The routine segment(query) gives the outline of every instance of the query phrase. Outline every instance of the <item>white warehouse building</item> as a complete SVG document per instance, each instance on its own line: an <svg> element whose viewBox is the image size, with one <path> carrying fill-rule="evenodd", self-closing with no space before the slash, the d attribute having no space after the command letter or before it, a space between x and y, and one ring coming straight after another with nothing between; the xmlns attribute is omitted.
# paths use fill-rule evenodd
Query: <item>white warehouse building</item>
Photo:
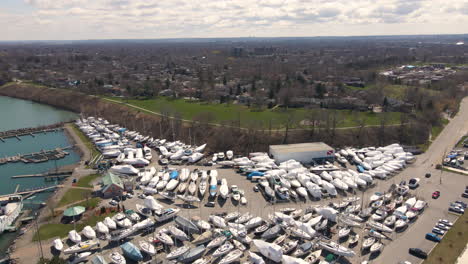
<svg viewBox="0 0 468 264"><path fill-rule="evenodd" d="M308 164L313 162L322 162L326 160L332 161L334 158L334 149L326 144L322 142L313 142L311 143L285 144L283 145L270 145L269 150L270 157L274 159L276 163L280 163L288 160L293 159L304 164Z"/></svg>

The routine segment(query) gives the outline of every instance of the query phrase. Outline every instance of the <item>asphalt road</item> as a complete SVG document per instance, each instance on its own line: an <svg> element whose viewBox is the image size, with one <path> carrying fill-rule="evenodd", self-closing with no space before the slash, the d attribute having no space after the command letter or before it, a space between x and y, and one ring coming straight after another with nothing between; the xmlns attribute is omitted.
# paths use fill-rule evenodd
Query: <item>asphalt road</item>
<svg viewBox="0 0 468 264"><path fill-rule="evenodd" d="M450 151L460 138L468 132L468 98L464 98L461 104L459 112L449 123L424 154L420 155L415 163L401 173L397 177L407 180L413 177L418 177L422 179L421 185L417 190L417 195L429 202L429 206L419 218L415 224L411 225L409 229L391 243L387 245L381 255L374 263L397 263L404 260L410 261L412 263L421 263L422 261L408 253L409 247L418 247L428 252L435 246L435 243L427 240L424 237L427 232L430 232L436 221L440 218L445 218L454 221L457 217L448 213L448 204L453 201L458 200L468 200L461 197L461 194L468 183L468 176L435 170L435 165L441 162L444 153ZM440 199L435 200L431 198L431 193L438 189L441 193ZM433 176L428 179L424 178L425 172L430 172Z"/></svg>

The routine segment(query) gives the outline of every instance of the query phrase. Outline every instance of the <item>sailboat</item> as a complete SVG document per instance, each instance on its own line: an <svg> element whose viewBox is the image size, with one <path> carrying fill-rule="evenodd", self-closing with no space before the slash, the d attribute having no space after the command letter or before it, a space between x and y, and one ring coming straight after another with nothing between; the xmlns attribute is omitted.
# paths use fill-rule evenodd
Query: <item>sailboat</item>
<svg viewBox="0 0 468 264"><path fill-rule="evenodd" d="M200 196L202 196L203 197L205 193L207 188L207 184L206 180L202 179L201 178L199 185L199 190Z"/></svg>
<svg viewBox="0 0 468 264"><path fill-rule="evenodd" d="M219 191L222 198L225 199L228 197L229 192L229 188L227 184L227 180L223 178L221 181L220 191L219 189Z"/></svg>
<svg viewBox="0 0 468 264"><path fill-rule="evenodd" d="M308 264L310 263L302 259L293 257L292 256L284 255L282 257L282 263L285 264Z"/></svg>
<svg viewBox="0 0 468 264"><path fill-rule="evenodd" d="M190 195L195 195L197 189L197 185L196 185L195 181L191 181L188 188L188 191Z"/></svg>
<svg viewBox="0 0 468 264"><path fill-rule="evenodd" d="M355 252L350 249L340 245L332 241L327 242L323 241L319 241L318 244L320 246L324 249L333 253L340 256L350 257L354 257L355 256Z"/></svg>
<svg viewBox="0 0 468 264"><path fill-rule="evenodd" d="M151 256L157 255L156 254L156 250L154 246L146 241L142 240L140 242L139 240L139 245L142 251L146 253Z"/></svg>
<svg viewBox="0 0 468 264"><path fill-rule="evenodd" d="M112 252L109 256L112 262L112 263L119 264L126 264L126 260L125 259L120 253L116 252Z"/></svg>
<svg viewBox="0 0 468 264"><path fill-rule="evenodd" d="M200 231L200 229L192 222L188 219L182 216L178 215L175 219L175 223L179 226L184 230L190 233L199 233Z"/></svg>
<svg viewBox="0 0 468 264"><path fill-rule="evenodd" d="M205 246L203 245L199 245L201 246L198 246L189 250L183 254L177 259L179 261L177 262L188 263L193 263L194 260L198 259L202 256L205 251Z"/></svg>
<svg viewBox="0 0 468 264"><path fill-rule="evenodd" d="M240 249L235 249L229 253L224 257L220 260L219 264L229 264L238 261L241 257L243 255L243 251L239 250Z"/></svg>
<svg viewBox="0 0 468 264"><path fill-rule="evenodd" d="M222 245L214 252L213 252L212 256L215 258L217 258L225 255L230 252L230 251L234 249L234 245L228 241L227 241Z"/></svg>
<svg viewBox="0 0 468 264"><path fill-rule="evenodd" d="M179 229L174 226L169 226L168 229L171 234L177 239L183 241L188 241L189 239L189 238L186 233Z"/></svg>
<svg viewBox="0 0 468 264"><path fill-rule="evenodd" d="M376 238L374 237L369 237L365 239L362 244L362 248L365 249L370 247L376 242Z"/></svg>
<svg viewBox="0 0 468 264"><path fill-rule="evenodd" d="M169 260L176 259L183 255L185 253L191 249L187 246L181 246L183 247L179 247L171 252L165 257Z"/></svg>

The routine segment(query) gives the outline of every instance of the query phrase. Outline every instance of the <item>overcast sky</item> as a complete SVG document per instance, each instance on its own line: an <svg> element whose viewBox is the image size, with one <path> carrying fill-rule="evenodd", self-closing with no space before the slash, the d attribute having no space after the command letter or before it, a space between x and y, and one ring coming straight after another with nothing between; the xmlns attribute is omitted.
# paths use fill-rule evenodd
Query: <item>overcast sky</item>
<svg viewBox="0 0 468 264"><path fill-rule="evenodd" d="M0 0L0 40L65 40L88 39L181 38L206 37L269 37L292 36L336 36L369 35L424 34L451 34L468 33L468 0Z"/></svg>

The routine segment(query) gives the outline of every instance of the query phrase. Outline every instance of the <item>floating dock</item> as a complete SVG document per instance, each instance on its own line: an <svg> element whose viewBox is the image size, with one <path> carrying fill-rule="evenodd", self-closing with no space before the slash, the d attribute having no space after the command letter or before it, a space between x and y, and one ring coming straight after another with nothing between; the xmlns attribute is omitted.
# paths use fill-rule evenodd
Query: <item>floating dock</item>
<svg viewBox="0 0 468 264"><path fill-rule="evenodd" d="M0 132L0 141L5 142L4 139L14 137L21 141L21 136L30 136L35 137L34 134L40 133L55 132L63 130L63 124L65 123L59 123L50 125L47 126L43 126L31 128L25 128L6 131Z"/></svg>
<svg viewBox="0 0 468 264"><path fill-rule="evenodd" d="M50 178L62 178L71 176L73 172L72 170L68 170L66 171L48 172L47 173L37 174L31 174L21 175L11 176L11 178L25 178L44 177L45 179Z"/></svg>
<svg viewBox="0 0 468 264"><path fill-rule="evenodd" d="M9 162L18 162L20 161L24 163L36 163L45 162L49 160L55 160L64 158L65 156L69 154L69 153L65 151L65 150L73 148L75 146L71 145L73 146L69 146L62 148L58 148L50 150L43 150L39 152L32 153L26 154L19 154L15 156L0 158L0 165L5 164Z"/></svg>
<svg viewBox="0 0 468 264"><path fill-rule="evenodd" d="M14 195L24 195L29 196L33 194L48 191L52 191L56 189L56 188L60 188L64 186L62 185L52 185L54 186L49 186L34 188L33 189L21 190L12 194L0 195L0 198L8 197Z"/></svg>

